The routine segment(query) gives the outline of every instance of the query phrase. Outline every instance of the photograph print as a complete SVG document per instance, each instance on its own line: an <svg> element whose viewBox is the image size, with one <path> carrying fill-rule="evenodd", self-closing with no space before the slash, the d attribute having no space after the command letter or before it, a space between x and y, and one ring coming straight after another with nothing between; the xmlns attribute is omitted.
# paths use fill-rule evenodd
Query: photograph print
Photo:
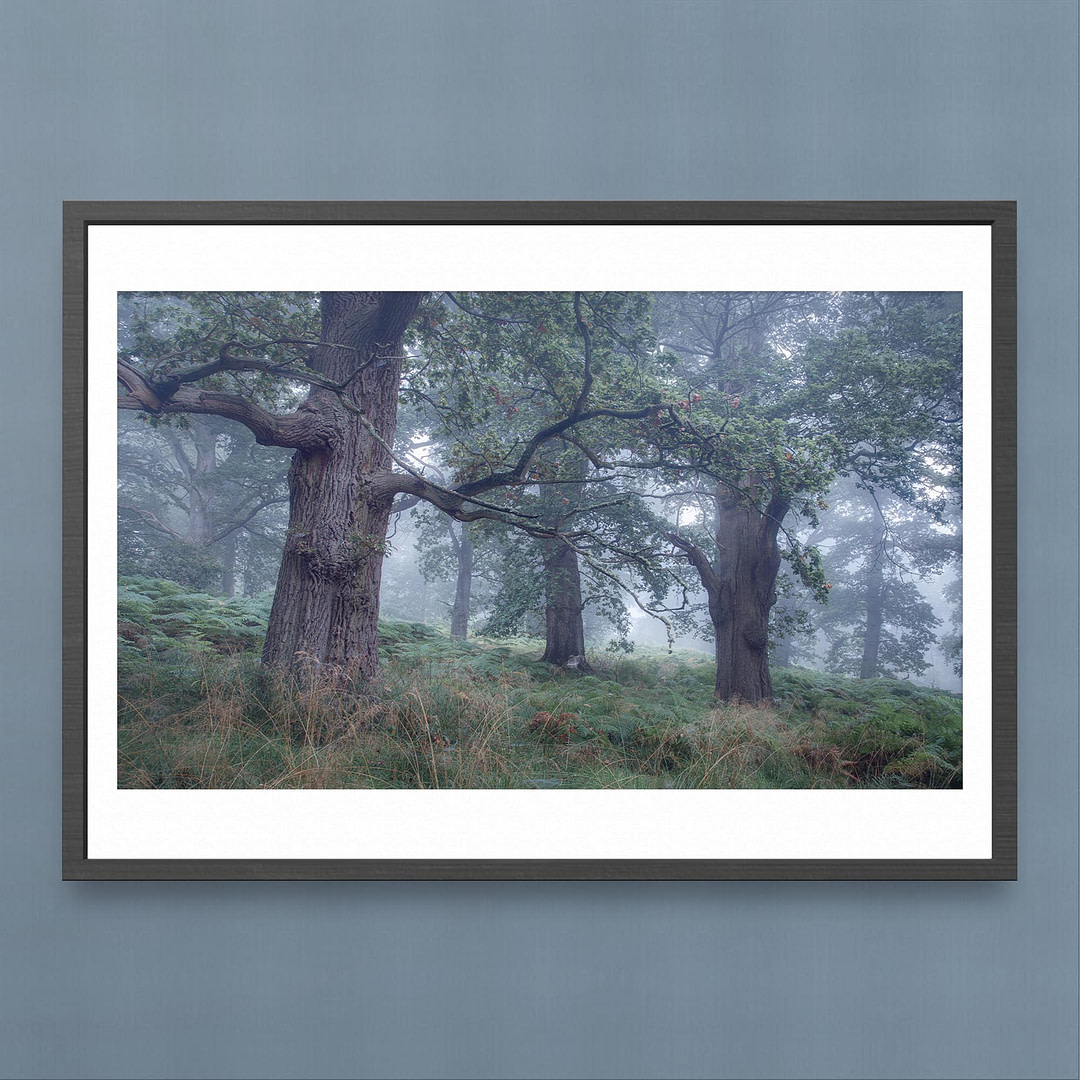
<svg viewBox="0 0 1080 1080"><path fill-rule="evenodd" d="M700 788L949 788L963 785L961 680L962 295L936 292L506 292L434 290L428 292L132 292L118 296L118 781L121 787Z"/></svg>
<svg viewBox="0 0 1080 1080"><path fill-rule="evenodd" d="M991 860L993 849L991 226L982 224L432 223L249 224L135 221L86 225L87 601L86 858L120 860L703 860Z"/></svg>

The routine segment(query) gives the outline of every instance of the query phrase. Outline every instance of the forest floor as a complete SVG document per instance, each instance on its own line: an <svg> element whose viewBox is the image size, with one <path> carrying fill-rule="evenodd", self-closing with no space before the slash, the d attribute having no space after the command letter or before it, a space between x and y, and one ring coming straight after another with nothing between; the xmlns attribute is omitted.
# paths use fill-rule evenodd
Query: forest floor
<svg viewBox="0 0 1080 1080"><path fill-rule="evenodd" d="M643 650L630 656L590 655L591 673L561 671L536 660L544 643L524 640L456 642L425 624L380 623L381 676L363 695L318 680L298 687L263 670L258 662L266 603L192 594L174 583L131 577L121 580L119 614L118 774L120 788L913 788L961 786L962 708L960 696L891 679L858 680L797 668L773 669L775 699L768 707L718 703L713 697L714 664L704 653Z"/></svg>

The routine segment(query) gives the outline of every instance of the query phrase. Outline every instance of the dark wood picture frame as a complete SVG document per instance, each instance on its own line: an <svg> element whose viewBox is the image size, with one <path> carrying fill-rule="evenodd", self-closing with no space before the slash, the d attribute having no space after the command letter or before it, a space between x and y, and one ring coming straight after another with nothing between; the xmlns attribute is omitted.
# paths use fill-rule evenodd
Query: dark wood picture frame
<svg viewBox="0 0 1080 1080"><path fill-rule="evenodd" d="M463 202L70 202L63 207L63 875L65 879L603 879L956 879L1013 880L1017 874L1016 736L1017 732L1016 585L1016 204L1004 202ZM988 859L882 859L566 860L109 859L87 857L87 272L87 227L97 224L345 225L350 224L485 225L497 224L744 225L987 225L991 227L993 492L992 497L992 857Z"/></svg>

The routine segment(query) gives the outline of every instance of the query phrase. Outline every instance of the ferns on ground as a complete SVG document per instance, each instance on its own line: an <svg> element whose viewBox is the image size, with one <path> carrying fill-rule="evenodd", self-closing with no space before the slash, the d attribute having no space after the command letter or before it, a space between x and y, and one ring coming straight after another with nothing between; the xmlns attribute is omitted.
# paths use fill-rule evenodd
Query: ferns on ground
<svg viewBox="0 0 1080 1080"><path fill-rule="evenodd" d="M358 695L336 682L299 684L264 671L258 661L271 596L229 599L191 591L173 582L127 576L120 580L118 600L120 782L123 787L673 787L959 787L962 783L962 706L959 696L889 679L860 680L795 668L774 671L775 702L769 708L716 703L713 695L713 666L703 654L642 650L633 657L597 657L588 676L562 671L536 661L543 644L535 641L455 641L423 624L383 621L379 629L381 677Z"/></svg>

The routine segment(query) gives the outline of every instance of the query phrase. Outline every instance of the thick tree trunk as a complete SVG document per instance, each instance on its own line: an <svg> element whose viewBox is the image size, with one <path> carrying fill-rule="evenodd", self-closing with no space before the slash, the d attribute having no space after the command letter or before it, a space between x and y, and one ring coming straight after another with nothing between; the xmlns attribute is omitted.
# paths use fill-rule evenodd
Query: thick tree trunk
<svg viewBox="0 0 1080 1080"><path fill-rule="evenodd" d="M576 666L580 670L586 670L581 582L577 553L561 540L543 540L542 544L545 576L545 612L546 648L541 661L561 666L576 657L580 658Z"/></svg>
<svg viewBox="0 0 1080 1080"><path fill-rule="evenodd" d="M313 664L349 669L349 673L369 678L377 669L376 637L379 589L389 514L389 501L373 502L364 491L363 474L372 470L373 444L366 432L353 428L345 432L333 450L313 453L297 452L290 473L290 521L263 656L266 664L291 667Z"/></svg>
<svg viewBox="0 0 1080 1080"><path fill-rule="evenodd" d="M710 605L716 636L717 677L715 694L725 700L737 699L752 703L772 699L772 690L768 652L768 627L769 613L776 600L775 583L781 560L776 540L780 522L778 517L761 513L756 507L724 497L720 502L720 530L721 550L718 603Z"/></svg>
<svg viewBox="0 0 1080 1080"><path fill-rule="evenodd" d="M369 678L378 670L376 639L380 583L392 494L372 491L373 474L389 471L396 420L403 333L419 301L419 294L324 293L322 297L322 344L313 351L309 367L347 387L341 394L315 388L304 407L317 412L332 432L324 448L296 451L289 474L290 519L263 655L266 665L287 669L323 666L350 677Z"/></svg>
<svg viewBox="0 0 1080 1080"><path fill-rule="evenodd" d="M677 534L668 534L675 544L686 552L705 586L715 636L716 676L715 694L722 700L755 703L772 699L768 649L768 624L770 611L776 600L775 583L780 564L777 536L788 503L775 496L764 513L749 501L718 489L716 518L718 558L711 563L700 549Z"/></svg>
<svg viewBox="0 0 1080 1080"><path fill-rule="evenodd" d="M457 548L457 572L455 594L451 615L451 638L464 641L467 637L470 606L474 551L467 529L462 525L460 538L456 540Z"/></svg>
<svg viewBox="0 0 1080 1080"><path fill-rule="evenodd" d="M579 672L588 670L585 653L582 593L578 555L567 543L559 539L541 540L544 570L545 604L545 651L541 660L561 667L571 661ZM558 530L563 526L568 510L572 510L580 501L583 486L572 481L543 489L541 522L547 529ZM585 458L577 449L562 442L560 453L568 458L563 467L563 475L584 478L587 470Z"/></svg>

